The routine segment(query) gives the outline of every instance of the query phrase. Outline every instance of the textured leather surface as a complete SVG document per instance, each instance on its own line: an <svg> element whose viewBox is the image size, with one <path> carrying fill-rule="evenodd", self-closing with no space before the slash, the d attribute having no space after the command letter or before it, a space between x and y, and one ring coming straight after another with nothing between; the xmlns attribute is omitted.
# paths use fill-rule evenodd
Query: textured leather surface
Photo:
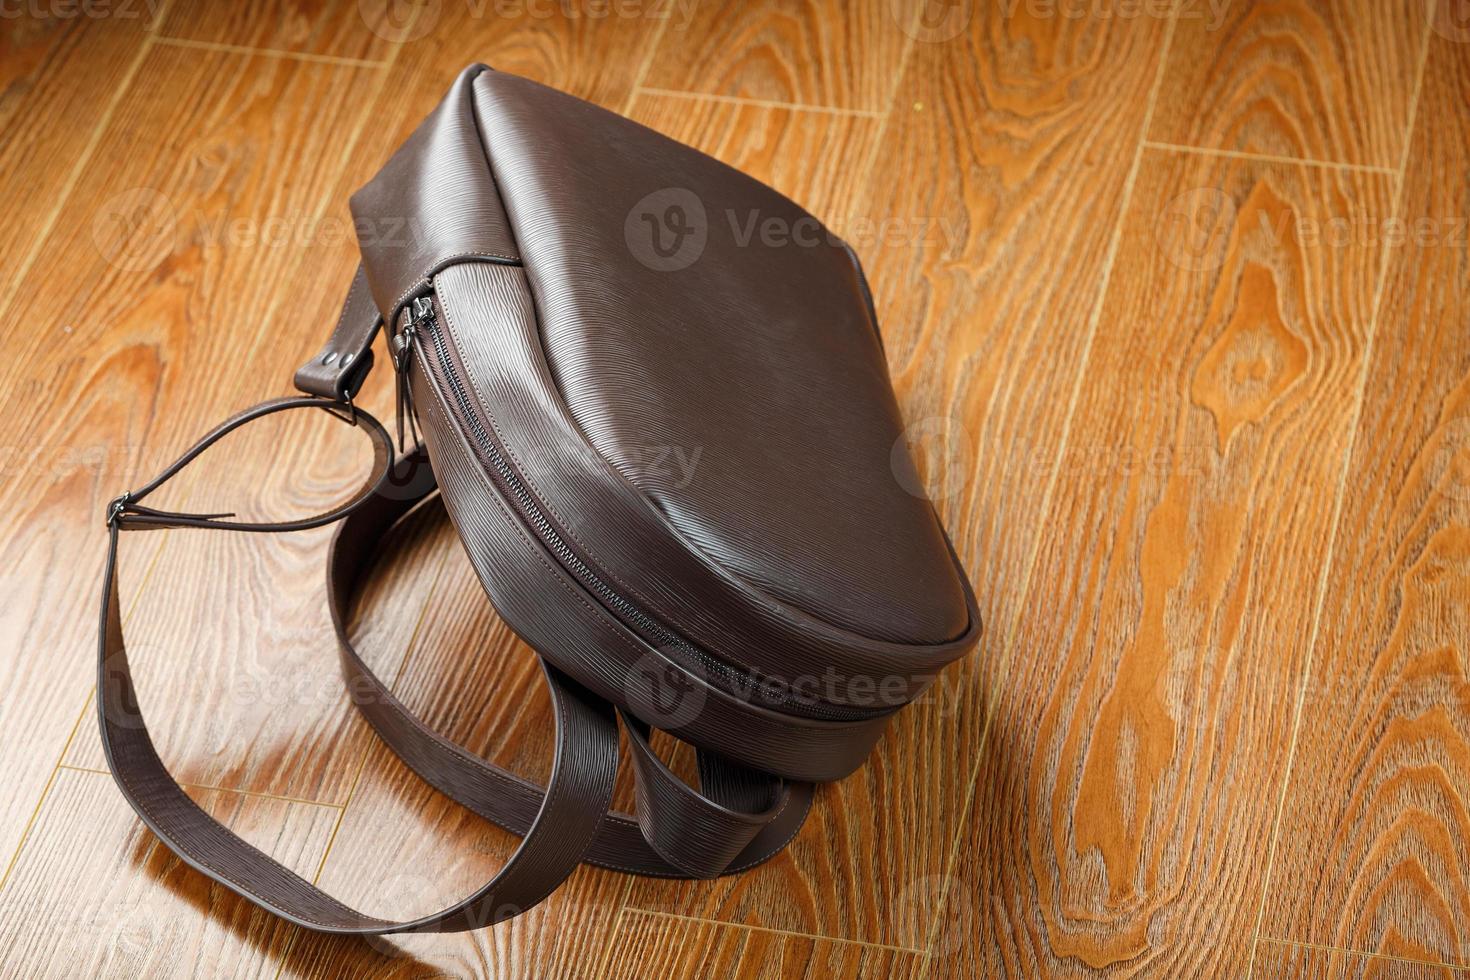
<svg viewBox="0 0 1470 980"><path fill-rule="evenodd" d="M486 68L474 64L462 72L442 102L387 161L375 179L353 195L350 204L360 249L374 300L386 323L391 322L406 299L426 286L428 276L449 263L469 261L516 262L519 258L492 180L484 150L477 135L471 102L473 79Z"/></svg>
<svg viewBox="0 0 1470 980"><path fill-rule="evenodd" d="M869 706L898 706L918 695L936 671L974 644L974 630L951 643L926 647L877 641L839 629L777 602L734 576L700 549L690 547L667 517L589 445L567 411L540 355L533 306L522 271L514 267L468 264L445 269L434 278L436 294L471 393L496 434L565 536L619 588L724 660L758 670L762 676L782 679L821 678L839 704L853 691ZM560 661L585 683L593 683L569 657ZM465 508L479 512L495 505L488 498ZM415 399L421 410L433 402ZM497 607L515 625L497 598Z"/></svg>
<svg viewBox="0 0 1470 980"><path fill-rule="evenodd" d="M450 514L473 566L502 618L541 655L562 667L586 687L687 741L758 768L797 780L831 780L843 777L861 765L891 719L887 713L849 722L793 717L725 693L696 674L680 670L669 655L643 641L586 592L542 546L509 504L495 491L478 456L439 389L420 372L414 372L415 401L428 450ZM670 714L662 686L671 672L679 674L692 708Z"/></svg>
<svg viewBox="0 0 1470 980"><path fill-rule="evenodd" d="M906 643L938 643L964 634L970 621L963 588L930 504L903 489L914 485L900 418L861 282L845 250L811 216L770 188L682 144L587 103L517 76L490 71L474 77L474 103L493 172L532 290L544 354L570 413L593 446L664 512L688 542L771 596L859 634ZM685 219L704 230L703 252L683 269L652 268L640 259L640 203L652 195L655 226L665 200L685 201ZM772 221L810 236L812 244L767 245L759 234L744 242L742 229ZM651 457L676 449L699 458L692 470L650 465Z"/></svg>

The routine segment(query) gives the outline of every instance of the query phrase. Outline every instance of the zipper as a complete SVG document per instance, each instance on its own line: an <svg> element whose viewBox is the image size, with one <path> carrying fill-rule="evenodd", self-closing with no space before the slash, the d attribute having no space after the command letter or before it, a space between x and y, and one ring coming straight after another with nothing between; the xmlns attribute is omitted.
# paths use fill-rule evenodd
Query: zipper
<svg viewBox="0 0 1470 980"><path fill-rule="evenodd" d="M407 412L412 427L412 410L407 375L417 349L422 360L426 337L438 370L458 414L491 467L501 495L513 501L522 517L565 569L646 642L664 651L673 651L699 664L708 672L704 679L713 681L728 692L779 707L788 713L829 720L856 720L888 713L892 708L855 708L799 697L763 681L760 677L717 659L644 610L638 603L616 590L571 547L546 515L484 422L454 364L445 332L440 326L431 294L414 299L408 322L393 339L395 368L399 374L399 437L402 442L402 413Z"/></svg>

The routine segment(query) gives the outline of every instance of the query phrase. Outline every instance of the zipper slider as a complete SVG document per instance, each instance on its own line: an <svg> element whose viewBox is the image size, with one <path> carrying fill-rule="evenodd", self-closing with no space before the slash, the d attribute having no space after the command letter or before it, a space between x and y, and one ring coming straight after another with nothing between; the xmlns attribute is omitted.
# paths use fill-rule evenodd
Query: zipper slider
<svg viewBox="0 0 1470 980"><path fill-rule="evenodd" d="M424 296L413 299L409 320L392 339L393 356L396 378L395 410L398 440L400 452L405 452L404 432L406 415L410 433L417 444L419 437L413 411L411 390L407 372L413 353L413 348L419 327L431 320L434 314L431 298Z"/></svg>
<svg viewBox="0 0 1470 980"><path fill-rule="evenodd" d="M408 360L412 355L412 344L419 326L428 322L434 316L432 302L428 297L418 297L412 301L410 319L393 339L395 368L401 372L406 366Z"/></svg>

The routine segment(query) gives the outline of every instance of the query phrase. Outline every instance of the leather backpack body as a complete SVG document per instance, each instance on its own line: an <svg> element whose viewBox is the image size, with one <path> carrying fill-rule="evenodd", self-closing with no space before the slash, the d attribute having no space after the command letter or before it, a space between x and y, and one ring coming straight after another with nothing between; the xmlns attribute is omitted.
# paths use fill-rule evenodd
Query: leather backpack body
<svg viewBox="0 0 1470 980"><path fill-rule="evenodd" d="M221 424L149 485L113 500L99 647L99 720L110 769L135 811L181 859L253 902L309 929L361 934L485 927L536 905L583 861L636 874L701 879L744 870L776 854L802 826L817 782L838 780L860 766L896 711L920 695L943 668L975 646L980 625L972 590L929 501L919 494L866 283L854 252L791 201L742 173L615 114L525 79L474 65L463 72L441 104L351 202L363 259L334 332L294 379L303 395L262 403ZM120 624L116 560L120 532L170 527L283 532L340 521L328 557L328 596L351 700L406 764L444 794L524 839L502 871L470 897L433 915L395 922L353 911L231 833L191 801L159 761L138 710ZM360 658L346 635L347 612L383 535L411 509L443 504L497 613L540 657L555 713L555 756L546 786L499 768L443 738L412 715ZM347 503L306 520L261 524L149 508L143 498L223 435L256 417L299 408L323 409L362 428L375 445L374 473ZM352 402L373 362L372 341L382 329L398 380L399 454L386 428ZM699 786L683 783L649 747L651 729L665 730L697 748ZM634 757L636 813L610 812L621 722Z"/></svg>

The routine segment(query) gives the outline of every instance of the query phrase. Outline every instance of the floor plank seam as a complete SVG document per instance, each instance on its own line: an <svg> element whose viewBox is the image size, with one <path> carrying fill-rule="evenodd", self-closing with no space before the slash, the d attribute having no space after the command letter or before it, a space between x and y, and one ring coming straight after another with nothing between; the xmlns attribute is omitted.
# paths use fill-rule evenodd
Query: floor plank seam
<svg viewBox="0 0 1470 980"><path fill-rule="evenodd" d="M178 784L184 788L207 792L234 794L287 803L331 809L339 811L343 809L343 804L277 794L181 780ZM109 770L60 762L56 769L108 777L113 776Z"/></svg>
<svg viewBox="0 0 1470 980"><path fill-rule="evenodd" d="M634 92L640 94L737 105L751 107L869 118L882 118L885 114L884 110L840 107L736 96L637 85Z"/></svg>
<svg viewBox="0 0 1470 980"><path fill-rule="evenodd" d="M1316 168L1350 172L1392 175L1396 173L1395 168L1379 165L1355 164L1286 155L1279 155L1179 144L1153 140L1145 140L1143 145L1149 149L1277 164L1299 165Z"/></svg>
<svg viewBox="0 0 1470 980"><path fill-rule="evenodd" d="M36 802L17 842L17 846L0 878L0 894L2 894L34 829L45 802L61 768L58 760L44 784ZM60 754L59 759L64 759L92 701L90 693L86 698Z"/></svg>
<svg viewBox="0 0 1470 980"><path fill-rule="evenodd" d="M1127 217L1164 76L1177 22L1178 0L1170 11L1158 52L1155 74L1140 124L1134 159L1122 188L1115 224L1104 260L1088 323L1088 333L1080 359L1059 438L1056 459L1065 459L1082 384L1085 379ZM947 882L952 878L959 855L967 820L971 811L988 740L995 716L995 698L987 693L977 749L977 758L967 783L961 815L950 850L942 880ZM1009 651L1012 647L1021 614L1021 608L1002 633L1002 644L994 665L998 681L991 689L998 689L1004 680L1010 664ZM934 921L924 945L925 958L918 980L925 980L934 958L933 950L948 902L950 889L946 888L934 915ZM1025 597L1038 558L1042 536L1037 534L1017 587L1019 595ZM1044 517L1048 514L1059 477L1065 466L1053 466L1038 511Z"/></svg>
<svg viewBox="0 0 1470 980"><path fill-rule="evenodd" d="M377 63L348 64L355 59L334 59L326 61L316 58L303 58L298 60L348 67L380 67L385 69L378 74L378 81L370 96L364 99L357 123L349 139L345 141L337 166L337 180L344 174L366 128L368 118L382 91L391 68L401 53L402 43L392 44L387 58ZM319 881L372 748L371 743L362 750L353 778L341 803L319 803L337 808L337 815L312 880L313 885ZM179 43L181 39L161 37L162 41L179 46L243 53L247 51L259 54L289 57L289 53L241 46L215 46L202 42ZM319 223L332 205L334 188L333 182L324 182L325 188L312 220ZM266 323L273 322L275 310L282 300L278 300L261 319ZM283 949L281 961L283 967L295 937L294 932ZM415 8L407 27L411 31L413 20L418 17L422 8ZM410 647L419 627L417 623L408 640ZM404 660L400 660L398 671L402 670ZM301 800L307 804L315 801Z"/></svg>
<svg viewBox="0 0 1470 980"><path fill-rule="evenodd" d="M824 942L831 942L877 949L905 954L924 956L926 952L920 948L880 943L864 940L790 930L739 922L686 915L632 905L625 905L623 912L717 927L744 930Z"/></svg>
<svg viewBox="0 0 1470 980"><path fill-rule="evenodd" d="M618 906L611 926L608 932L609 941L605 943L605 947L593 977L608 977L614 947L619 945L611 939L620 935L624 912L628 909L627 902L637 877L629 874L618 902Z"/></svg>
<svg viewBox="0 0 1470 980"><path fill-rule="evenodd" d="M668 27L668 20L664 19L659 23L649 41L647 49L640 63L631 86L622 106L622 114L631 118L633 108L641 92L646 90L642 86L662 44Z"/></svg>
<svg viewBox="0 0 1470 980"><path fill-rule="evenodd" d="M1457 964L1448 962L1408 957L1396 954L1359 950L1345 947L1265 936L1259 936L1257 941L1283 946L1296 947L1310 950L1363 958L1380 959L1408 964L1449 970L1462 973L1470 973L1470 964Z"/></svg>
<svg viewBox="0 0 1470 980"><path fill-rule="evenodd" d="M1290 344L1294 333L1306 349L1307 401L1271 401L1294 413L1280 429L1263 424L1261 445L1249 444L1251 470L1231 468L1221 472L1248 477L1242 497L1222 503L1247 524L1237 540L1255 547L1272 539L1276 521L1289 521L1288 536L1299 533L1289 483L1274 501L1265 493L1270 482L1291 480L1298 470L1276 465L1304 439L1345 445L1318 456L1295 482L1319 501L1311 521L1320 565L1300 569L1300 561L1282 562L1298 571L1279 601L1266 585L1246 581L1239 589L1242 623L1269 622L1289 606L1289 656L1280 664L1240 662L1251 646L1216 642L1213 634L1167 623L1171 644L1176 632L1199 643L1176 662L1209 682L1185 690L1188 717L1163 719L1178 733L1188 725L1216 724L1209 755L1171 748L1166 762L1151 767L1178 779L1173 810L1135 810L1143 785L1137 763L1093 793L1062 784L1063 764L1086 779L1092 775L1089 757L1070 755L1062 739L1106 724L1091 690L1071 687L1100 673L1104 680L1128 679L1137 666L1113 662L1112 644L1132 623L1126 584L1115 591L1111 568L1097 571L1106 586L1093 599L1126 621L1107 624L1107 648L1073 644L1071 632L1036 624L1024 604L1085 573L1057 550L1057 541L1103 539L1104 556L1120 521L1153 514L1155 482L1141 483L1140 503L1098 506L1103 494L1128 486L1131 476L1092 476L1077 491L1067 459L1094 449L1114 450L1132 396L1115 382L1088 375L1123 361L1155 310L1198 316L1207 276L1170 275L1158 224L1178 217L1172 210L1155 220L1153 207L1185 178L1240 203L1246 193L1281 190L1269 214L1281 216L1287 230L1293 221L1365 207L1370 216L1451 218L1460 196L1428 192L1424 181L1442 174L1439 107L1453 95L1438 70L1461 56L1435 35L1444 35L1436 20L1454 0L1412 0L1414 16L1399 24L1383 13L1342 21L1318 18L1334 32L1331 41L1316 33L1317 21L1291 14L1242 65L1227 66L1227 82L1254 81L1247 72L1279 70L1281 79L1327 79L1331 85L1300 90L1229 88L1212 77L1196 86L1193 74L1213 48L1218 56L1236 50L1210 35L1217 27L1190 26L1190 0L1176 0L1145 18L1152 26L1126 31L1119 24L999 21L1007 36L983 33L997 28L973 12L946 51L905 27L906 38L892 33L892 24L841 24L830 40L828 13L792 21L784 13L741 14L741 36L758 38L751 53L737 52L725 63L709 65L726 25L710 15L707 0L697 29L713 32L707 40L682 35L664 16L657 23L594 29L587 20L501 29L452 17L422 47L373 35L352 5L301 14L305 19L287 29L283 22L204 15L185 9L185 2L151 0L152 15L98 39L109 26L63 24L16 49L29 60L18 78L37 92L21 99L21 110L43 119L84 101L92 124L41 147L54 164L43 185L51 190L25 205L6 275L11 299L0 303L16 319L20 301L12 298L55 279L69 302L97 314L98 351L120 336L119 368L128 372L117 397L87 406L79 424L88 425L95 411L109 421L90 436L71 428L71 415L42 434L69 452L83 443L151 439L174 427L159 426L159 393L178 387L158 374L156 346L144 349L157 325L169 331L178 305L203 295L213 303L212 286L200 274L193 254L161 273L141 293L148 309L107 303L85 285L71 285L91 266L55 273L52 243L87 242L86 225L96 199L133 173L154 181L159 166L169 166L168 154L110 174L100 185L92 178L132 130L165 129L183 145L193 131L205 132L219 116L186 114L165 105L204 73L253 67L292 83L284 92L309 102L312 80L347 85L363 103L356 120L338 113L332 129L339 134L324 150L315 134L299 151L318 158L303 193L285 199L298 200L317 229L323 217L347 209L337 189L363 166L375 168L385 150L375 144L390 121L395 127L412 121L413 103L436 96L435 80L445 61L469 57L488 45L491 52L533 63L531 74L561 88L569 73L579 94L585 82L608 107L667 121L670 136L695 132L692 142L721 140L735 161L768 180L759 167L786 173L782 150L788 129L801 149L833 131L851 147L840 199L851 209L838 220L878 209L899 219L957 222L943 225L939 253L924 252L911 267L900 264L895 279L901 300L906 289L932 288L932 296L919 297L914 402L960 420L967 450L998 436L1013 452L1017 444L1053 458L1049 473L1027 472L1008 462L987 491L990 469L972 459L960 475L962 494L945 503L951 521L974 521L960 546L974 561L993 553L1014 574L987 618L986 638L953 670L958 693L945 693L888 750L930 764L943 761L931 737L952 731L966 753L973 753L972 772L964 774L962 763L902 789L896 811L861 812L828 838L809 826L787 867L726 881L724 899L691 888L590 868L528 916L503 928L421 938L427 944L395 952L391 943L347 942L275 918L224 890L202 904L159 877L158 867L177 868L165 839L145 827L116 787L94 782L92 776L113 777L95 726L104 689L96 684L93 587L84 568L79 581L39 589L34 610L18 599L23 619L16 634L20 670L40 672L39 687L27 675L21 727L30 733L17 742L18 781L8 823L18 833L7 862L0 865L0 902L11 914L4 960L50 964L57 971L103 954L109 964L138 953L160 969L184 969L231 954L247 969L276 980L338 971L413 972L414 970L491 976L528 970L534 973L666 978L780 969L821 973L847 963L850 970L883 971L920 980L968 974L1218 972L1251 980L1258 955L1264 975L1377 972L1470 977L1470 950L1450 932L1395 935L1433 915L1439 883L1384 904L1372 929L1361 927L1364 900L1374 906L1375 895L1347 895L1335 906L1326 885L1311 886L1339 858L1327 838L1297 825L1298 813L1318 813L1325 829L1353 824L1340 777L1318 775L1322 753L1332 754L1331 719L1359 718L1374 709L1389 718L1415 712L1360 678L1347 684L1347 693L1322 693L1341 623L1360 603L1344 596L1337 546L1348 564L1352 554L1385 550L1371 565L1382 575L1398 554L1379 547L1364 536L1388 533L1379 505L1359 505L1354 489L1381 441L1427 467L1440 461L1426 456L1440 430L1420 428L1429 398L1412 402L1411 425L1406 411L1384 411L1397 371L1397 335L1417 323L1404 297L1434 299L1443 282L1438 264L1444 253L1405 247L1372 230L1349 259L1286 253L1279 234L1245 243L1266 255L1269 278L1276 285L1290 282L1312 329L1309 336L1289 321L1273 346L1263 337L1263 361ZM395 820L404 780L414 781L414 771L382 743L353 696L318 698L304 729L282 740L250 722L252 718L280 721L262 713L260 698L234 718L241 768L190 751L188 731L168 732L179 764L213 782L255 789L181 781L195 799L202 793L239 793L226 824L268 832L275 819L286 817L271 849L294 855L295 874L321 888L324 882L359 901L396 908L406 895L387 888L382 880L403 869L437 878L443 869L483 850L497 869L499 860L477 844L442 835L456 814L469 815L430 787L415 790L419 804ZM420 533L422 526L404 528L414 539L392 549L414 570L406 589L396 577L364 597L363 611L350 628L374 653L386 689L424 706L448 694L450 713L429 708L436 718L451 718L463 686L435 666L451 643L469 634L458 628L461 613L478 623L491 614L473 578L467 580L473 596L458 593L463 569L448 554L460 552ZM173 531L127 542L129 559L120 620L144 640L162 624L161 640L210 655L176 628L171 612L173 561L163 561ZM1214 413L1218 427L1225 409L1203 403L1188 386L1168 390L1146 378L1142 397L1152 400L1146 426L1137 427L1161 445L1191 449L1197 406ZM1168 848L1192 833L1190 852L1134 890L1151 904L1124 908L1121 919L1096 920L1077 929L1051 920L1077 907L1096 909L1109 887L1121 887L1154 847ZM1000 267L1022 304L1018 327L998 333L986 329L987 310L973 323L965 315L979 279L999 250L1035 246L1037 221L1044 223L1040 253L1021 248L1020 258ZM1068 321L1059 356L1036 394L1011 395L1032 377L1005 358L1051 351L1042 319ZM1404 661L1380 634L1379 616L1362 628L1350 675L1383 661L1391 675ZM1087 827L1089 812L1119 807L1105 816L1126 844L1115 852L1070 849L1063 840ZM933 831L875 863L864 859L860 842L885 828L930 823ZM1206 387L1194 344L1202 348L1215 336L1215 320L1188 321L1166 335L1184 339L1183 371L1196 369L1195 386ZM1014 477L1031 497L1022 513L1040 507L1029 521L996 522L986 515ZM167 683L193 672L166 657L149 659L155 681L165 681L160 713L192 718L193 707L169 705ZM87 511L102 488L68 484L42 516ZM884 194L883 181L895 179L889 157L914 155L918 175L934 185ZM845 881L849 908L815 915L800 892L824 895L823 879ZM967 147L990 110L1014 110L1001 124L1014 145ZM227 213L238 200L275 212L283 205L278 191L222 185ZM93 468L92 481L132 480L140 465L134 458L115 471L110 463L73 467L52 475L58 481ZM261 298L259 322L274 322L294 273L271 282ZM56 540L86 563L97 540L87 532L61 530L40 540ZM932 139L952 111L964 119L975 98L983 115L960 127L960 142ZM386 818L419 839L382 849L371 831ZM79 852L68 845L73 826L106 818L103 835ZM37 933L27 922L63 908L81 928ZM44 630L70 620L67 639L48 643L60 656L34 669L27 654L47 653ZM1148 549L1121 551L1124 573L1147 576L1155 570ZM1337 868L1338 890L1370 881L1381 869L1358 865ZM1182 486L1180 496L1191 514L1212 503L1212 485ZM70 894L76 881L100 875L105 902L79 901ZM1068 658L1060 665L1035 666L1026 645L1056 650L1058 642ZM203 177L237 176L236 161L228 152L199 159L218 166ZM1070 254L1093 271L1063 284L1064 270L1047 267ZM21 384L47 386L41 374L55 358L25 363ZM326 252L332 265L358 260L352 243ZM899 911L902 900L912 897L905 885L937 884L926 896ZM86 693L72 726L64 732L66 703L78 693ZM103 278L124 277L99 240ZM950 370L1000 372L972 382L953 382ZM1078 182L1107 153L1095 191ZM154 405L127 405L128 390L152 391ZM269 104L245 133L272 131ZM372 593L391 600L389 613L366 613ZM1386 137L1396 123L1403 130L1397 162ZM1347 731L1371 749L1375 732L1348 725ZM1229 855L1229 841L1251 838L1250 854ZM249 917L248 928L220 930L221 918ZM152 317L136 345L131 329L138 317ZM105 78L73 67L79 61L106 67ZM427 4L417 4L403 26L410 33ZM210 703L229 691L201 681ZM1136 140L1132 163L1124 163L1121 150L1131 136ZM1349 705L1317 717L1330 696ZM1001 182L972 171L994 162ZM783 898L783 877L798 881L798 893ZM291 809L289 804L334 808L335 814ZM970 232L977 226L996 225L978 244ZM1267 777L1280 767L1274 808ZM338 854L337 878L326 878L330 854ZM1447 351L1422 345L1422 357L1443 358ZM1250 881L1257 881L1257 913L1251 916ZM336 643L330 632L316 641L328 653ZM354 828L345 828L347 810L359 806ZM1449 328L1433 342L1455 348ZM1044 69L1028 66L1027 57L1050 58ZM1244 771L1248 793L1229 787ZM308 705L307 695L288 694L284 702ZM978 444L962 426L982 424ZM1383 809L1420 806L1393 798ZM1092 595L1091 582L1075 585L1076 595ZM1012 74L1027 73L1024 86L1010 86ZM905 893L888 908L887 888ZM180 191L185 196L207 191L203 183ZM988 65L996 54L1003 61L993 78ZM1253 514L1270 515L1264 535ZM1032 45L1027 56L1017 56L1012 44ZM929 168L929 155L955 151ZM1124 941L1112 923L1135 930ZM221 137L227 151L235 145L233 131ZM1153 79L1147 73L1147 58L1158 57ZM256 811L267 817L266 831L257 828ZM190 879L189 889L210 885L204 878ZM1284 861L1280 883L1275 882L1276 858ZM1299 236L1315 234L1315 226L1297 226ZM33 808L24 807L32 789L39 791ZM234 387L248 395L259 380ZM213 480L180 480L219 489ZM1163 289L1168 307L1148 293ZM1060 535L1046 527L1063 516ZM58 357L74 356L61 339ZM1223 262L1235 260L1233 237ZM996 737L996 757L989 757L989 737ZM79 811L72 800L96 798ZM1285 822L1286 804L1292 803L1294 822ZM1412 274L1415 261L1434 271ZM56 371L58 388L73 377ZM1142 254L1150 264L1141 271L1134 264ZM944 842L943 826L952 826L952 841ZM858 847L843 842L856 829ZM312 875L310 850L320 848ZM941 301L961 297L954 311ZM1243 133L1240 138L1212 136L1220 132ZM1143 368L1123 367L1125 379ZM1094 194L1079 208L1076 195ZM1338 268L1341 280L1320 273ZM1043 748L1061 745L1054 759ZM1160 464L1173 481L1172 462ZM1100 220L1114 211L1111 229ZM1115 342L1114 329L1131 331ZM1319 508L1324 499L1332 500L1330 511ZM1259 836L1267 835L1267 848L1259 848Z"/></svg>
<svg viewBox="0 0 1470 980"><path fill-rule="evenodd" d="M96 688L94 683L84 698L82 707L41 790L36 803L0 880L0 894L3 892L13 870L18 862L56 778L74 743L82 722L94 702ZM158 537L152 554L149 558L143 574L121 617L124 623L129 621L158 562L163 550L163 545L170 531L166 528Z"/></svg>
<svg viewBox="0 0 1470 980"><path fill-rule="evenodd" d="M886 102L886 109L883 111L857 185L864 189L862 200L867 201L871 190L872 172L881 148L886 137L894 109L911 56L915 39L910 35L903 46L895 73L895 78L890 88ZM853 216L847 215L839 215L837 220L844 220Z"/></svg>
<svg viewBox="0 0 1470 980"><path fill-rule="evenodd" d="M647 43L647 48L634 76L633 82L621 108L622 114L631 119L633 110L639 98L642 84L655 59L664 39L669 21L665 18L660 23ZM619 936L622 920L637 877L627 874L627 879L618 901L609 937ZM595 976L605 977L610 964L614 942L608 941Z"/></svg>
<svg viewBox="0 0 1470 980"><path fill-rule="evenodd" d="M209 41L159 34L154 34L157 43L172 47L248 56L257 56L344 67L356 67L386 69L394 62L392 58L378 60L292 51L254 46Z"/></svg>
<svg viewBox="0 0 1470 980"><path fill-rule="evenodd" d="M1309 685L1327 586L1327 569L1332 568L1348 475L1356 445L1376 338L1379 317L1393 251L1385 242L1379 267L1357 386L1357 394L1335 495L1333 517L1310 630L1294 712L1281 788L1273 821L1246 978L1251 980L1274 869L1274 861L1280 841L1281 823L1295 765L1295 756L1307 689ZM1395 176L1390 214L1396 218L1402 205L1402 196L1433 28L1437 0L1430 0L1426 24L1421 42L1416 76L1405 127L1400 160Z"/></svg>

